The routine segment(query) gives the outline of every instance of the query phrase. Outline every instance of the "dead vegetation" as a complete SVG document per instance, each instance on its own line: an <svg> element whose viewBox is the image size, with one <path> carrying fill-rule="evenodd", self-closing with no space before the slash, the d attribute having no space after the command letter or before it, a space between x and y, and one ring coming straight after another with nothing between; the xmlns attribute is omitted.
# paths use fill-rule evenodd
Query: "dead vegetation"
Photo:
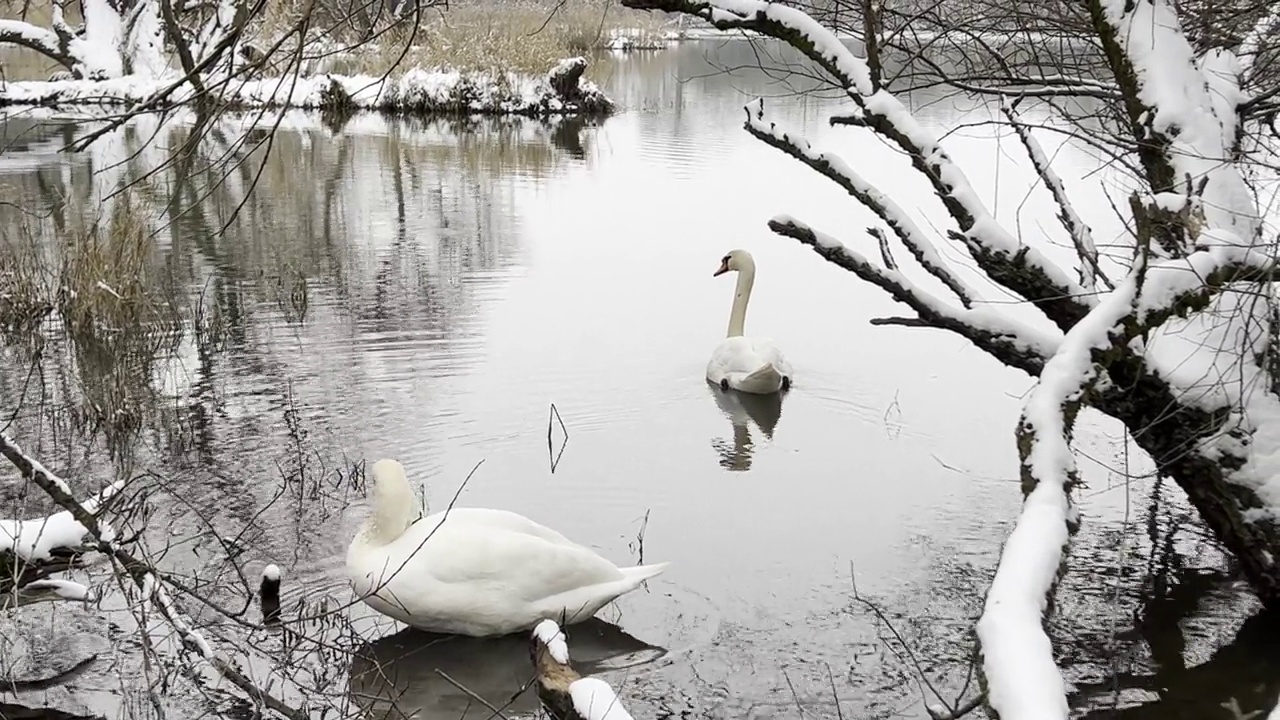
<svg viewBox="0 0 1280 720"><path fill-rule="evenodd" d="M53 234L54 241L30 227L0 239L0 325L11 347L25 348L32 356L42 354L48 342L66 342L66 357L75 367L80 398L74 413L77 423L123 434L135 432L156 400L152 382L162 358L172 354L184 337L185 316L179 293L173 291L152 237L153 213L148 203L125 192L104 205L96 214L64 213L68 224Z"/></svg>
<svg viewBox="0 0 1280 720"><path fill-rule="evenodd" d="M660 45L665 33L674 30L674 24L663 17L623 8L613 0L518 0L514 2L494 2L490 0L465 0L423 11L416 26L411 16L389 25L367 44L358 39L362 33L344 19L332 25L331 38L345 49L324 56L317 65L326 71L381 76L413 68L443 68L500 74L508 72L541 75L559 60L580 55L590 56L607 43L616 32L629 32L636 47ZM260 44L270 41L276 28L286 28L294 24L292 5L273 6L254 40Z"/></svg>

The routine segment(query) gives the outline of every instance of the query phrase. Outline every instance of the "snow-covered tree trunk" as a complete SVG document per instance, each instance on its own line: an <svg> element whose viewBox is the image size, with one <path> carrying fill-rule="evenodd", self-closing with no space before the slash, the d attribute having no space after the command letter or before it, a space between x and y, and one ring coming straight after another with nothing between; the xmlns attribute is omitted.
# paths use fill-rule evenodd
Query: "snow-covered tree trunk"
<svg viewBox="0 0 1280 720"><path fill-rule="evenodd" d="M873 228L884 262L879 264L791 216L771 219L773 232L796 239L913 310L917 316L877 321L943 329L959 334L1003 363L1038 377L1016 431L1025 500L1022 512L1005 546L977 628L989 705L1003 720L1067 718L1066 692L1043 624L1077 518L1069 493L1078 480L1070 441L1078 410L1090 406L1124 422L1135 442L1184 489L1206 526L1235 557L1262 602L1280 608L1280 428L1279 323L1272 283L1280 274L1244 171L1247 160L1242 130L1268 93L1248 86L1248 56L1217 46L1197 53L1187 41L1173 0L1086 0L1087 23L1102 54L1090 61L1111 71L1113 82L1057 76L1039 81L1056 96L1076 94L1109 102L1125 126L1114 128L1114 152L1131 156L1141 175L1130 202L1132 235L1129 258L1109 274L1100 262L1086 219L1077 212L1047 158L1011 104L1004 111L1061 211L1059 220L1079 259L1070 273L999 224L941 142L881 83L879 57L858 57L830 31L796 8L755 0L622 0L629 7L695 14L722 30L745 29L782 40L801 52L847 93L854 110L831 121L877 134L897 146L930 184L955 224L947 233L989 280L1038 309L1058 330L1049 334L980 306L981 295L955 275L920 223L851 167L765 119L762 104L749 106L745 130L833 181L879 218L901 245L956 298L953 303L919 287L891 260L887 234ZM1245 39L1240 48L1261 47L1256 37ZM1262 34L1276 24L1264 18Z"/></svg>

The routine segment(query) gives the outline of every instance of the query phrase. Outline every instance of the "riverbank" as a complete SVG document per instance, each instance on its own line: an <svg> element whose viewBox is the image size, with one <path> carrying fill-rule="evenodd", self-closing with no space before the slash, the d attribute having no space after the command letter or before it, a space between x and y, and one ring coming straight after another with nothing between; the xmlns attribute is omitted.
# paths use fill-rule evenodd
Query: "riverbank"
<svg viewBox="0 0 1280 720"><path fill-rule="evenodd" d="M614 112L615 105L596 84L582 77L589 64L583 57L564 59L542 77L522 73L413 68L396 76L348 75L329 73L311 76L247 80L207 77L203 82L224 110L291 108L345 113L360 110L409 115L517 115L534 117L564 115L604 116ZM79 80L0 82L0 106L54 107L131 105L152 100L159 108L187 104L193 92L189 84L156 101L178 78L174 76L153 79L130 76L99 81Z"/></svg>

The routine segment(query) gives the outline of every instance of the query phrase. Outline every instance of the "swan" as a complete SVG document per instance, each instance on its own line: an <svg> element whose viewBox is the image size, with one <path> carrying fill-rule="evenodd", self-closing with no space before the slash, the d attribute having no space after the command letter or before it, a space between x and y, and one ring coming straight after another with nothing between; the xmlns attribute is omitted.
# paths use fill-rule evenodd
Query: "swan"
<svg viewBox="0 0 1280 720"><path fill-rule="evenodd" d="M349 545L345 566L355 594L374 610L421 630L478 637L502 635L528 630L541 620L554 617L569 625L587 620L607 604L663 572L669 563L620 568L589 549L568 540L561 534L513 512L476 508L455 508L423 517L416 512L417 501L401 463L385 458L372 465L374 508Z"/></svg>
<svg viewBox="0 0 1280 720"><path fill-rule="evenodd" d="M743 336L746 312L755 277L756 267L752 255L745 250L736 249L725 255L713 277L732 271L739 272L729 322L727 336L715 349L707 366L706 375L708 381L726 390L730 389L753 394L769 394L790 389L793 369L770 339Z"/></svg>

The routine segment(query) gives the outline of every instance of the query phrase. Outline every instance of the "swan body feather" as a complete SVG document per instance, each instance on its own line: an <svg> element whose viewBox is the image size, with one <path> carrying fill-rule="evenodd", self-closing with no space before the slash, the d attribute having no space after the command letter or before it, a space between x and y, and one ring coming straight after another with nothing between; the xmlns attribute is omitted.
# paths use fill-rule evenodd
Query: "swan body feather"
<svg viewBox="0 0 1280 720"><path fill-rule="evenodd" d="M737 336L725 338L714 350L706 370L707 380L722 387L726 381L729 388L742 392L757 394L767 394L779 392L782 388L784 377L789 378L793 371L791 365L771 339Z"/></svg>
<svg viewBox="0 0 1280 720"><path fill-rule="evenodd" d="M433 632L489 637L527 630L548 617L569 625L588 619L610 602L664 571L668 563L620 568L588 548L568 540L562 534L515 513L497 509L455 508L409 521L409 513L416 504L401 465L392 459L375 463L375 511L350 544L346 562L349 578L357 595L373 609L413 627Z"/></svg>

